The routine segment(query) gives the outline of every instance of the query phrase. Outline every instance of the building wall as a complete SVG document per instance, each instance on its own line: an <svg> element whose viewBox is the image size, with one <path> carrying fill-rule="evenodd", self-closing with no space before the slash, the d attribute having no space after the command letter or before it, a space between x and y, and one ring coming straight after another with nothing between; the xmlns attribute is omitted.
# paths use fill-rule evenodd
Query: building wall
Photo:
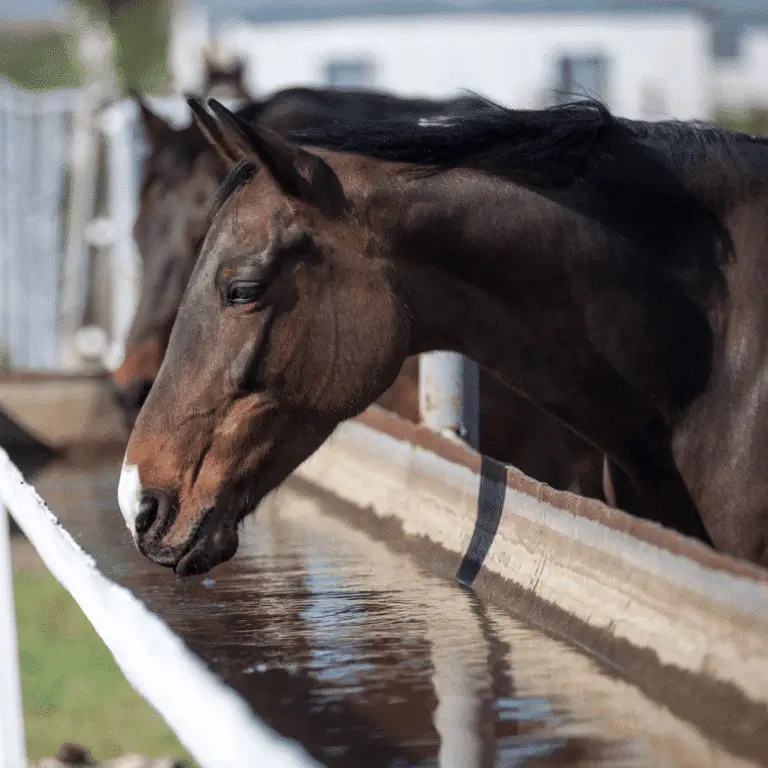
<svg viewBox="0 0 768 768"><path fill-rule="evenodd" d="M327 64L335 59L370 63L372 76L367 85L404 94L448 96L463 88L474 90L501 102L520 107L536 107L552 103L557 82L559 56L604 55L607 65L604 93L600 94L612 110L627 117L654 119L706 119L712 117L710 27L695 15L667 14L635 15L535 15L475 16L463 15L255 24L233 23L221 26L218 37L221 48L248 61L248 85L255 94L299 84L319 86L328 84Z"/></svg>
<svg viewBox="0 0 768 768"><path fill-rule="evenodd" d="M768 25L748 29L742 37L739 55L735 58L718 61L715 66L714 89L714 99L717 106L729 109L768 108Z"/></svg>

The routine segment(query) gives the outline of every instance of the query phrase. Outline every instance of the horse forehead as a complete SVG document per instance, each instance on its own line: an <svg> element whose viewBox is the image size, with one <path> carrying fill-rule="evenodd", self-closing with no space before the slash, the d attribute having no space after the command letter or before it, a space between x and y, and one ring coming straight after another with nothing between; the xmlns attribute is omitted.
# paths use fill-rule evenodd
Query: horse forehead
<svg viewBox="0 0 768 768"><path fill-rule="evenodd" d="M219 243L237 249L243 246L250 248L265 247L267 243L281 226L287 226L291 221L290 209L286 202L262 187L254 187L247 185L234 193L231 199L226 202L212 229L216 229L216 239Z"/></svg>

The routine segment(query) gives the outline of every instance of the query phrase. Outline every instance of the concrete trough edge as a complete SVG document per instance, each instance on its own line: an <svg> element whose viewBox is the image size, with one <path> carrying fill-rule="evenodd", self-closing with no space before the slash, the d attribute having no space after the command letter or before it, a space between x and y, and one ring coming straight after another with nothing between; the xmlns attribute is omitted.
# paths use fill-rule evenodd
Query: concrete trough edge
<svg viewBox="0 0 768 768"><path fill-rule="evenodd" d="M129 434L121 413L111 392L108 374L73 374L25 372L0 375L0 409L22 429L41 442L55 449L65 449L74 444L127 442Z"/></svg>
<svg viewBox="0 0 768 768"><path fill-rule="evenodd" d="M513 611L587 645L607 662L625 670L633 653L653 657L656 668L685 674L688 693L719 688L741 699L766 726L768 713L768 571L720 554L660 526L638 519L593 500L554 490L508 467L506 495L500 527L475 585L478 590L505 592L514 599ZM452 557L454 573L468 547L476 520L481 466L481 455L374 407L338 428L328 442L296 471L295 477L357 509L358 526L371 529L377 520L395 522L404 536L439 548ZM553 606L556 620L546 611L541 606ZM420 558L428 565L432 555Z"/></svg>

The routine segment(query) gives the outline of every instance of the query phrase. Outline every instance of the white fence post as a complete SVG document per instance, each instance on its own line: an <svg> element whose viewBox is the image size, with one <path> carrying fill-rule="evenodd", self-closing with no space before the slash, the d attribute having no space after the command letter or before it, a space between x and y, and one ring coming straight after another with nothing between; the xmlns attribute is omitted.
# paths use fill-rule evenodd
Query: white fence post
<svg viewBox="0 0 768 768"><path fill-rule="evenodd" d="M422 354L419 358L419 407L421 420L427 427L441 434L447 433L457 435L474 448L479 448L479 368L476 362L455 352L438 351Z"/></svg>
<svg viewBox="0 0 768 768"><path fill-rule="evenodd" d="M137 249L133 237L133 227L137 212L137 196L135 173L136 160L133 129L135 124L134 105L132 101L122 101L111 106L102 114L100 126L106 140L107 158L107 217L110 225L111 321L111 343L105 362L108 368L115 369L123 359L125 341L131 324L138 300L140 269Z"/></svg>
<svg viewBox="0 0 768 768"><path fill-rule="evenodd" d="M88 249L85 233L94 211L96 188L98 148L97 136L94 125L94 115L99 97L98 89L91 86L80 93L73 117L71 155L70 195L67 228L67 241L64 255L60 312L60 364L63 369L79 368L81 361L76 350L76 334L82 325L86 304L89 274Z"/></svg>
<svg viewBox="0 0 768 768"><path fill-rule="evenodd" d="M16 623L13 592L9 523L6 509L0 501L0 768L27 768L22 707Z"/></svg>

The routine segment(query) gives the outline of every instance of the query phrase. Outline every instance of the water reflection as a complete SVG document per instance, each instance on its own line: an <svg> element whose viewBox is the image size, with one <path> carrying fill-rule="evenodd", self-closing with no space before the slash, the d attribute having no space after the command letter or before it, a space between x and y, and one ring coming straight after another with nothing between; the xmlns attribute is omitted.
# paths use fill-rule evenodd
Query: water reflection
<svg viewBox="0 0 768 768"><path fill-rule="evenodd" d="M299 740L321 762L338 768L436 766L451 768L602 766L632 768L742 765L620 679L606 676L591 660L481 602L471 590L430 576L379 543L323 515L315 503L290 490L281 491L247 527L238 556L206 577L182 581L141 557L133 547L114 504L119 462L105 467L58 467L41 477L37 487L66 526L112 578L130 588L169 623L218 675L244 696L258 716L281 734Z"/></svg>

